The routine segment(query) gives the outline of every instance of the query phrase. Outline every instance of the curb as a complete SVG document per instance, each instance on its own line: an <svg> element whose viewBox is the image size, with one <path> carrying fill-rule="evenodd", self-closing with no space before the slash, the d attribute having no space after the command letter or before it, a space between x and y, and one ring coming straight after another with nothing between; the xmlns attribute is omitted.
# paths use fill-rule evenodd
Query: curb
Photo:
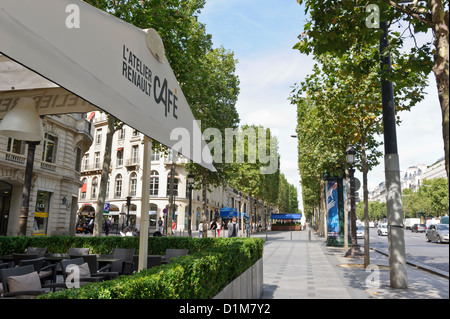
<svg viewBox="0 0 450 319"><path fill-rule="evenodd" d="M416 267L420 269L431 273L445 278L449 279L449 273L429 266L421 263L415 262L413 262L406 260L406 263L409 265ZM372 250L376 252L384 255L388 257L390 255L386 252L375 248L369 248Z"/></svg>

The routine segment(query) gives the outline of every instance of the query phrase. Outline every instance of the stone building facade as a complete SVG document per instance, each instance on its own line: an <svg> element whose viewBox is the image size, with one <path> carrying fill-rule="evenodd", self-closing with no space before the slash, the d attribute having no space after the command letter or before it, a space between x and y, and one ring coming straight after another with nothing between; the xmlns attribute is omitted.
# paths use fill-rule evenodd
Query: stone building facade
<svg viewBox="0 0 450 319"><path fill-rule="evenodd" d="M67 235L75 233L75 219L77 214L79 189L81 185L80 179L81 161L82 156L89 148L92 142L91 123L87 121L85 114L66 114L60 115L44 116L43 123L45 135L44 139L36 148L33 171L31 193L27 223L27 235ZM13 236L17 235L20 208L22 204L22 195L27 155L27 144L23 141L0 136L0 235Z"/></svg>
<svg viewBox="0 0 450 319"><path fill-rule="evenodd" d="M105 200L108 213L104 213L104 218L111 218L116 226L112 229L118 231L128 224L138 227L141 213L142 179L143 155L143 135L125 124L122 129L115 131L113 138L109 178ZM188 160L180 155L174 162L171 151L168 156L161 153L152 152L150 167L151 174L150 189L150 228L154 230L159 219L164 220L165 216L164 211L169 207L169 191L170 173L173 165L175 169L174 181L174 199L175 211L174 216L177 231L187 231L188 227L189 197L187 175L184 165ZM79 194L79 218L91 217L95 210L97 202L106 141L107 119L105 114L100 112L94 112L87 115L93 121L94 139L92 146L83 156L81 168L81 186ZM207 193L207 221L209 222L213 219L220 220L220 209L224 207L236 208L238 192L229 186L211 188ZM200 222L203 202L201 190L193 190L192 199L192 208L191 229L196 231ZM248 212L249 206L249 200L244 198L244 212ZM131 196L130 207L127 206L127 196ZM262 215L263 206L259 205L259 215Z"/></svg>

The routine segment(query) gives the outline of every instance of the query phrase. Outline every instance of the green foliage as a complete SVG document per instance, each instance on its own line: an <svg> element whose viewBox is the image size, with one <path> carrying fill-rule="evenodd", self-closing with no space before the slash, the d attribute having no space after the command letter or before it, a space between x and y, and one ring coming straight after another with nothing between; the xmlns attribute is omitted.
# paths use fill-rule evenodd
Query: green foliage
<svg viewBox="0 0 450 319"><path fill-rule="evenodd" d="M427 218L438 217L448 214L449 206L449 198L446 178L435 178L437 179L424 180L422 185L416 193L410 189L406 189L402 190L402 205L404 213L404 217L409 218L419 218L419 211L423 212ZM387 217L387 212L386 203L373 202L369 202L369 220L379 220ZM363 204L361 201L357 206L357 217L362 220L363 218Z"/></svg>
<svg viewBox="0 0 450 319"><path fill-rule="evenodd" d="M78 289L67 289L59 292L47 294L38 297L44 299L202 299L211 298L219 292L230 282L262 257L264 240L257 238L181 238L170 237L166 238L149 238L149 249L155 254L162 253L168 248L189 248L189 255L172 259L169 264L151 268L128 276L121 276L117 279L86 285ZM73 242L80 246L84 240L86 245L92 245L90 238L80 238L80 243L72 237ZM16 237L0 238L2 245L10 238L12 243ZM63 250L62 237L54 240L60 244L59 249ZM130 245L136 241L129 237L124 243ZM97 252L102 249L93 247ZM49 237L48 245L53 238ZM107 239L105 236L97 239ZM67 237L66 242L71 240Z"/></svg>
<svg viewBox="0 0 450 319"><path fill-rule="evenodd" d="M313 0L296 0L299 4L304 6L305 14L309 14L308 20L294 48L305 54L312 54L316 60L329 54L338 59L353 61L362 56L366 48L378 48L383 29L376 26L371 26L375 12L370 11L369 5L376 5L379 10L377 13L379 21L387 23L389 46L382 54L390 53L392 57L392 65L378 72L381 77L394 83L396 110L408 109L422 99L424 94L423 90L427 76L433 71L435 76L442 114L443 134L447 176L449 172L449 77L448 69L449 48L449 0L411 1L403 4L398 1L334 0L319 1ZM364 73L367 68L364 63L372 61L379 64L380 58L379 54L374 51L373 55L354 66L345 67L325 74L332 78L340 71L346 72L350 70L352 74ZM400 98L409 103L401 106L399 102ZM406 43L412 39L414 44ZM346 93L344 89L342 96ZM318 94L322 93L317 89Z"/></svg>
<svg viewBox="0 0 450 319"><path fill-rule="evenodd" d="M383 218L387 218L387 209L385 201L381 203L377 202L369 202L368 204L369 216L369 220L373 221L377 220L382 220ZM364 202L359 202L357 205L357 209L356 214L358 219L363 220L364 220Z"/></svg>
<svg viewBox="0 0 450 319"><path fill-rule="evenodd" d="M429 180L424 179L422 185L416 193L408 189L403 190L402 198L403 208L406 213L407 217L413 218L415 217L419 217L418 212L420 211L424 213L426 217L439 217L448 214L449 208L448 181L444 178L437 178Z"/></svg>
<svg viewBox="0 0 450 319"><path fill-rule="evenodd" d="M246 195L263 201L269 204L276 204L279 190L280 177L279 166L278 139L272 135L270 129L252 125L245 125L236 130L236 139L230 140L228 144L233 145L233 156L232 163L228 164L230 173L229 181L230 185ZM265 169L271 165L275 164L274 172L267 175ZM261 146L265 146L266 154L262 154ZM261 155L268 158L261 158Z"/></svg>

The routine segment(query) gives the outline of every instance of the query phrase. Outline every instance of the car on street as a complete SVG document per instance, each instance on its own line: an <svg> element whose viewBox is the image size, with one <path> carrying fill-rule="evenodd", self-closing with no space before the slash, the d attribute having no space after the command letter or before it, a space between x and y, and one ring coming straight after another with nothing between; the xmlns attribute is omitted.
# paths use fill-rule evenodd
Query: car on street
<svg viewBox="0 0 450 319"><path fill-rule="evenodd" d="M379 224L377 231L377 234L380 236L386 236L388 235L387 224Z"/></svg>
<svg viewBox="0 0 450 319"><path fill-rule="evenodd" d="M439 243L449 242L449 225L447 224L433 224L427 229L426 234L426 238L427 242L431 242L435 241Z"/></svg>
<svg viewBox="0 0 450 319"><path fill-rule="evenodd" d="M427 228L428 227L424 224L414 224L411 228L411 232L417 232L415 233L422 232L426 232Z"/></svg>
<svg viewBox="0 0 450 319"><path fill-rule="evenodd" d="M357 228L356 235L357 233L357 238L364 238L364 234L365 230L364 226L360 225L355 228Z"/></svg>

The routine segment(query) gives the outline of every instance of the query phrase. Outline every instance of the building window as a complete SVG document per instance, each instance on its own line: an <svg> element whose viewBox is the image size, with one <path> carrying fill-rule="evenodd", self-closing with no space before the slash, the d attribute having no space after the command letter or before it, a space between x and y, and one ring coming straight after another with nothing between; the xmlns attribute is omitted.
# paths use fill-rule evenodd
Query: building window
<svg viewBox="0 0 450 319"><path fill-rule="evenodd" d="M109 198L109 194L110 184L109 176L108 175L108 180L106 190L105 198Z"/></svg>
<svg viewBox="0 0 450 319"><path fill-rule="evenodd" d="M158 152L152 152L151 161L159 161L160 157L160 153Z"/></svg>
<svg viewBox="0 0 450 319"><path fill-rule="evenodd" d="M177 174L175 173L173 184L173 194L174 196L178 196L178 184L179 178ZM170 172L167 178L167 195L169 198L170 194L170 181L171 177Z"/></svg>
<svg viewBox="0 0 450 319"><path fill-rule="evenodd" d="M137 174L133 172L130 177L130 186L129 195L132 196L136 196L137 184Z"/></svg>
<svg viewBox="0 0 450 319"><path fill-rule="evenodd" d="M101 129L97 129L96 134L96 138L95 140L96 144L101 144L102 140L102 129L100 128Z"/></svg>
<svg viewBox="0 0 450 319"><path fill-rule="evenodd" d="M94 168L96 169L100 169L101 164L100 163L100 152L96 152L94 155Z"/></svg>
<svg viewBox="0 0 450 319"><path fill-rule="evenodd" d="M132 148L132 162L133 164L137 164L138 163L139 155L139 147L138 145L134 145Z"/></svg>
<svg viewBox="0 0 450 319"><path fill-rule="evenodd" d="M81 188L81 199L86 199L87 185L87 180L85 177L82 181L83 184Z"/></svg>
<svg viewBox="0 0 450 319"><path fill-rule="evenodd" d="M121 198L122 186L122 178L121 174L119 174L116 176L115 185L115 189L114 198Z"/></svg>
<svg viewBox="0 0 450 319"><path fill-rule="evenodd" d="M44 140L42 157L42 161L50 163L55 163L56 161L58 138L55 136L51 134L47 133L45 133Z"/></svg>
<svg viewBox="0 0 450 319"><path fill-rule="evenodd" d="M159 174L157 171L153 170L152 172L151 170L150 185L150 195L153 196L157 196L159 192Z"/></svg>
<svg viewBox="0 0 450 319"><path fill-rule="evenodd" d="M122 140L123 139L125 138L125 128L123 128L119 130L119 134L118 139Z"/></svg>
<svg viewBox="0 0 450 319"><path fill-rule="evenodd" d="M116 160L116 166L119 167L123 166L123 148L117 151Z"/></svg>
<svg viewBox="0 0 450 319"><path fill-rule="evenodd" d="M75 169L78 173L79 172L81 171L81 167L82 155L81 148L79 147L76 148L76 152Z"/></svg>
<svg viewBox="0 0 450 319"><path fill-rule="evenodd" d="M97 177L94 177L92 181L92 191L91 195L92 195L91 197L92 199L96 199L97 198L98 188L98 181Z"/></svg>
<svg viewBox="0 0 450 319"><path fill-rule="evenodd" d="M83 167L84 165L84 170L88 170L89 168L89 154L85 154L84 158L84 162Z"/></svg>
<svg viewBox="0 0 450 319"><path fill-rule="evenodd" d="M169 149L168 156L167 158L168 162L173 162L174 157L173 156L173 150L171 149Z"/></svg>
<svg viewBox="0 0 450 319"><path fill-rule="evenodd" d="M19 154L25 154L26 143L25 141L9 138L8 137L8 142L7 151L12 153Z"/></svg>

